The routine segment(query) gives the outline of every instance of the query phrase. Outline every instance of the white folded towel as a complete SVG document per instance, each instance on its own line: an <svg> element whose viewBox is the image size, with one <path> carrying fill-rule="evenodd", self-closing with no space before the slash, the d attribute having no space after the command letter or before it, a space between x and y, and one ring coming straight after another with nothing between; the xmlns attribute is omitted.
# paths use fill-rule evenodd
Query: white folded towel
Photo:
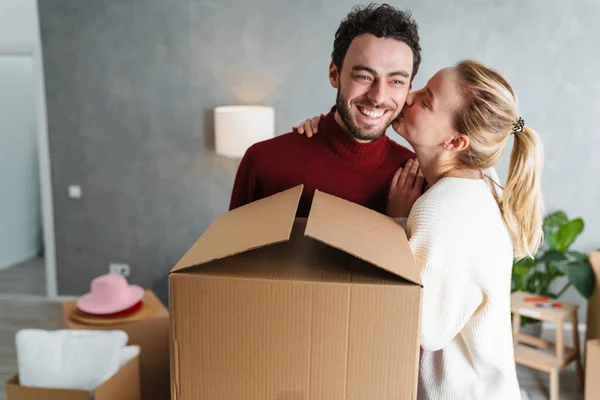
<svg viewBox="0 0 600 400"><path fill-rule="evenodd" d="M29 386L51 388L76 389L92 391L116 373L120 367L140 353L139 346L126 346L128 339L128 335L122 331L58 330L52 331L25 329L16 333L16 341L18 368L20 384L24 386Z"/></svg>

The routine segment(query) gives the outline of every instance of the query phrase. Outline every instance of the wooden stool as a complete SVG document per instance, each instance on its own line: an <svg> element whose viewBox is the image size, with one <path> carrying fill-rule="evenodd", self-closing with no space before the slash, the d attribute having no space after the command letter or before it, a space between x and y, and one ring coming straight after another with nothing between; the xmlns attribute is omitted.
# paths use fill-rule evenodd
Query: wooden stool
<svg viewBox="0 0 600 400"><path fill-rule="evenodd" d="M513 315L513 331L515 363L548 373L550 377L550 400L559 400L559 372L574 360L579 390L583 388L583 372L580 354L577 314L578 305L550 299L549 303L563 305L559 308L546 308L538 307L535 302L526 302L525 299L529 297L541 297L538 295L522 292L514 292L511 297L511 311ZM521 315L541 321L553 322L556 327L556 344L543 339L521 333L520 328ZM564 344L564 324L571 322L573 333L573 348L567 348Z"/></svg>

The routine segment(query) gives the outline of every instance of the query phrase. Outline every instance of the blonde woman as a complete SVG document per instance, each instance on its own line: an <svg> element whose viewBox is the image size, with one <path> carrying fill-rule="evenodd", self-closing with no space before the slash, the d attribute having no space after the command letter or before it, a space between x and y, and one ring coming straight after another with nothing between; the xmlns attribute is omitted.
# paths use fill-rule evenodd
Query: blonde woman
<svg viewBox="0 0 600 400"><path fill-rule="evenodd" d="M511 272L513 257L520 258L535 255L542 238L542 208L540 188L541 145L535 132L524 124L517 107L515 95L510 85L500 74L475 61L462 61L453 67L442 69L432 77L423 89L409 94L402 112L392 125L393 129L410 143L418 159L398 170L389 193L388 215L398 218L408 217L405 223L412 251L424 285L421 338L422 350L419 379L419 399L463 400L468 399L511 400L520 398L513 353L510 319ZM503 190L497 190L495 182L483 173L498 164L511 134L514 138L507 181ZM304 122L297 130L310 136L318 131L319 116ZM370 80L374 94L385 90L385 84L375 77ZM379 106L368 92L364 100L374 112ZM429 189L421 196L424 179L428 183Z"/></svg>

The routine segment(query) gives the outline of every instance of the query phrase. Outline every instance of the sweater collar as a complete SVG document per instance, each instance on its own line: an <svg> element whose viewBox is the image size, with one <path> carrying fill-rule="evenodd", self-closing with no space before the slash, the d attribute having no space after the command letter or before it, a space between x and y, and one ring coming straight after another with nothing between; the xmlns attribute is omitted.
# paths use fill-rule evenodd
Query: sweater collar
<svg viewBox="0 0 600 400"><path fill-rule="evenodd" d="M385 134L372 142L362 143L355 141L345 129L341 127L335 119L335 105L322 121L322 132L326 139L327 143L333 152L334 156L348 166L364 168L376 167L382 164L389 154L390 140Z"/></svg>

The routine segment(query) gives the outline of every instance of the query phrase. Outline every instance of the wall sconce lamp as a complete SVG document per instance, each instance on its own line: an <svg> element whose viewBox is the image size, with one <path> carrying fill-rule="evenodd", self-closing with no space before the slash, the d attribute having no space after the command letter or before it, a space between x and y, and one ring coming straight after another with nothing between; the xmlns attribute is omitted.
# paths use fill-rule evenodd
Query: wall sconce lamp
<svg viewBox="0 0 600 400"><path fill-rule="evenodd" d="M215 134L215 149L217 154L231 158L241 159L249 147L258 142L274 137L274 108L266 106L244 105L242 106L223 106L214 108Z"/></svg>

